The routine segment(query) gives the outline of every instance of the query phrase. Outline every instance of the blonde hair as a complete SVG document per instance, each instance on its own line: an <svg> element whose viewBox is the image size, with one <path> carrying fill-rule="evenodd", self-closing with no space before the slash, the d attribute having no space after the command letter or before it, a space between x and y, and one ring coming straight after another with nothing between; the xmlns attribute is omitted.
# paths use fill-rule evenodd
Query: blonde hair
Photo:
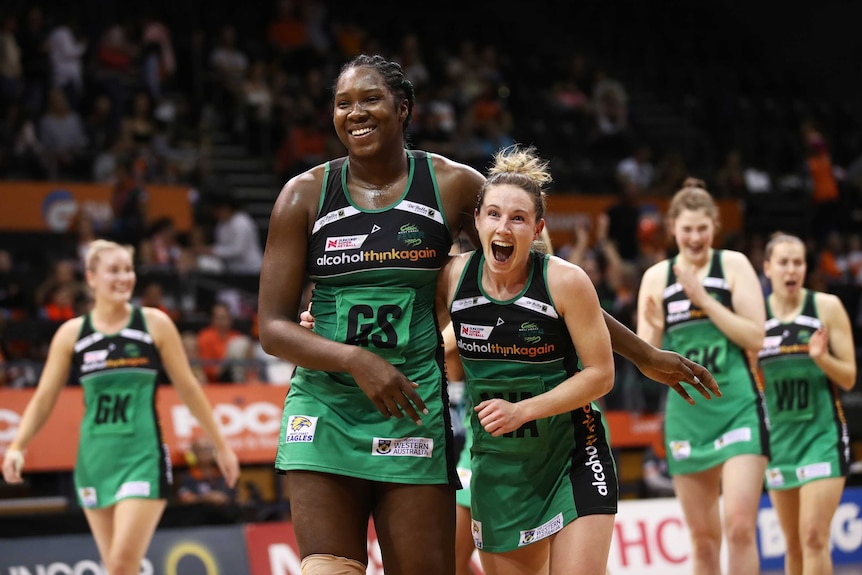
<svg viewBox="0 0 862 575"><path fill-rule="evenodd" d="M537 221L544 217L546 194L543 188L552 181L548 161L541 158L534 146L525 147L515 144L497 152L494 156L494 163L489 170L487 179L479 193L477 201L477 209L482 207L487 189L493 186L507 184L521 188L533 197Z"/></svg>
<svg viewBox="0 0 862 575"><path fill-rule="evenodd" d="M89 244L85 258L85 266L88 271L94 271L99 262L99 256L102 252L119 249L124 250L134 259L134 246L120 244L116 242L102 239L96 239Z"/></svg>
<svg viewBox="0 0 862 575"><path fill-rule="evenodd" d="M802 246L804 256L806 251L806 247L802 239L794 235L779 231L777 231L770 235L770 238L766 244L764 252L765 260L769 260L775 247L779 244L784 243L795 243Z"/></svg>
<svg viewBox="0 0 862 575"><path fill-rule="evenodd" d="M695 211L700 210L704 210L708 216L714 220L717 229L719 222L719 211L717 205L709 192L708 192L704 181L693 177L688 177L684 181L680 190L676 192L671 201L668 210L667 216L669 220L674 220L685 210Z"/></svg>

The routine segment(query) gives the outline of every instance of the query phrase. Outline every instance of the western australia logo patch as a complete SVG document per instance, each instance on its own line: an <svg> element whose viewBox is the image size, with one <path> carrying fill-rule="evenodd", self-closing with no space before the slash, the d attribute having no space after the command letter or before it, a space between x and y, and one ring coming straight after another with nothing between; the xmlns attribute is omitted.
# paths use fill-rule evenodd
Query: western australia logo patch
<svg viewBox="0 0 862 575"><path fill-rule="evenodd" d="M373 438L372 455L381 456L397 456L420 457L431 458L433 453L433 439L429 438L414 437L402 438L377 438Z"/></svg>

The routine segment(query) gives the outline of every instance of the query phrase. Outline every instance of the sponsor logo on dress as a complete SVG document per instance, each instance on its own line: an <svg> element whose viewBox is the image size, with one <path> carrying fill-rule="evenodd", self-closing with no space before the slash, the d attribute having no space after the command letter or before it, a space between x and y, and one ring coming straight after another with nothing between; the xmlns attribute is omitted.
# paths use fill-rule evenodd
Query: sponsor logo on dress
<svg viewBox="0 0 862 575"><path fill-rule="evenodd" d="M85 352L83 355L83 363L85 364L105 361L107 359L109 352L106 348L101 350L96 350Z"/></svg>
<svg viewBox="0 0 862 575"><path fill-rule="evenodd" d="M421 244L424 238L424 232L414 224L403 224L397 234L397 239L412 248L414 248Z"/></svg>
<svg viewBox="0 0 862 575"><path fill-rule="evenodd" d="M129 481L131 482L126 482L121 485L116 494L115 498L119 500L120 499L131 497L150 497L151 489L150 483L145 481Z"/></svg>
<svg viewBox="0 0 862 575"><path fill-rule="evenodd" d="M470 324L461 324L460 331L461 338L462 337L473 339L487 340L490 336L494 328L493 326L485 326Z"/></svg>
<svg viewBox="0 0 862 575"><path fill-rule="evenodd" d="M469 488L472 475L472 470L458 467L456 470L459 478L464 488Z"/></svg>
<svg viewBox="0 0 862 575"><path fill-rule="evenodd" d="M82 501L83 506L90 508L98 506L97 490L93 487L83 487L79 489L79 494Z"/></svg>
<svg viewBox="0 0 862 575"><path fill-rule="evenodd" d="M361 247L367 238L369 234L363 234L361 235L344 236L334 237L327 237L324 251L345 250L357 249Z"/></svg>
<svg viewBox="0 0 862 575"><path fill-rule="evenodd" d="M831 475L831 464L828 462L821 462L800 467L796 469L796 473L798 480L803 481L819 478L828 477Z"/></svg>
<svg viewBox="0 0 862 575"><path fill-rule="evenodd" d="M524 341L529 344L535 345L541 341L544 334L544 332L535 322L524 322L520 325L519 332L519 337Z"/></svg>
<svg viewBox="0 0 862 575"><path fill-rule="evenodd" d="M471 531L473 538L475 547L478 549L483 549L484 545L483 540L482 527L482 523L472 518L471 523Z"/></svg>
<svg viewBox="0 0 862 575"><path fill-rule="evenodd" d="M519 546L525 546L545 538L558 532L563 529L563 515L560 513L547 522L533 529L520 531L520 535Z"/></svg>
<svg viewBox="0 0 862 575"><path fill-rule="evenodd" d="M290 415L287 423L285 435L285 443L299 443L312 442L314 438L318 417L299 415Z"/></svg>
<svg viewBox="0 0 862 575"><path fill-rule="evenodd" d="M682 300L672 301L668 302L668 312L672 314L680 313L685 312L690 310L691 304L691 300L685 299L687 300Z"/></svg>
<svg viewBox="0 0 862 575"><path fill-rule="evenodd" d="M785 484L783 474L779 468L768 468L766 474L766 482L769 487L779 487Z"/></svg>
<svg viewBox="0 0 862 575"><path fill-rule="evenodd" d="M431 458L433 451L433 439L429 438L414 437L402 438L375 438L373 440L372 455L387 456L397 456L420 457Z"/></svg>
<svg viewBox="0 0 862 575"><path fill-rule="evenodd" d="M324 255L317 258L316 263L319 266L331 266L347 264L373 262L377 263L388 262L398 263L403 262L416 262L422 260L433 259L437 257L437 251L432 248L401 250L392 249L388 251L380 251L372 250L353 253L340 253L336 255Z"/></svg>
<svg viewBox="0 0 862 575"><path fill-rule="evenodd" d="M714 448L717 450L721 449L735 443L751 441L752 434L750 428L746 427L729 431L714 441Z"/></svg>
<svg viewBox="0 0 862 575"><path fill-rule="evenodd" d="M691 455L691 446L689 441L670 441L669 443L671 454L676 461L688 459Z"/></svg>

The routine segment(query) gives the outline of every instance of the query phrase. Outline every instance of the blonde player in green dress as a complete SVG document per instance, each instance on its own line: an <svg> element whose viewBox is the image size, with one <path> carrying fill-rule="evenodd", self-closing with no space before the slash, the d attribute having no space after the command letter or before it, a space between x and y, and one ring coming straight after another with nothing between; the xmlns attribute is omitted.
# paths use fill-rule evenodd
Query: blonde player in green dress
<svg viewBox="0 0 862 575"><path fill-rule="evenodd" d="M24 412L19 428L3 460L3 476L8 483L20 483L26 447L48 418L70 374L84 389L85 410L74 477L78 497L109 575L136 575L169 498L172 473L167 447L163 444L155 404L158 374L163 367L179 395L217 447L217 463L229 487L235 485L239 476L238 459L218 429L208 401L192 372L176 326L166 314L154 308L130 305L136 279L131 248L104 240L94 240L86 255L86 279L95 299L91 312L63 323L53 337L46 363L35 393Z"/></svg>

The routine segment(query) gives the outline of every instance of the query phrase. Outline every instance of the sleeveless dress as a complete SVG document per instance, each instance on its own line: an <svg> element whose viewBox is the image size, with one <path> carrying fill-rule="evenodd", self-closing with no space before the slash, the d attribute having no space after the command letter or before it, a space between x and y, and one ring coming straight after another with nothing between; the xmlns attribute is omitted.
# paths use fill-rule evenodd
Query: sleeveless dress
<svg viewBox="0 0 862 575"><path fill-rule="evenodd" d="M593 514L613 514L617 512L618 489L615 465L610 448L609 433L600 410L592 403L574 411L529 422L517 430L498 437L491 436L481 425L475 412L471 410L472 530L476 547L491 552L505 552L533 543L557 533L578 517ZM451 315L464 370L469 402L476 406L486 399L497 397L516 402L548 391L577 372L579 359L564 320L557 312L549 293L546 278L549 256L533 252L529 279L522 293L508 301L498 301L488 296L481 287L483 254L474 251L464 270L451 306Z"/></svg>
<svg viewBox="0 0 862 575"><path fill-rule="evenodd" d="M93 329L90 313L84 317L80 333L74 347L72 366L73 378L79 382L84 392L85 414L80 427L80 440L74 479L80 505L87 508L109 507L125 498L167 499L170 495L169 486L173 481L171 463L167 447L163 442L155 403L158 375L161 370L161 358L148 331L141 307L133 307L129 325L115 334L104 334Z"/></svg>
<svg viewBox="0 0 862 575"><path fill-rule="evenodd" d="M385 482L413 484L458 484L443 360L443 347L434 307L438 272L447 260L452 238L442 208L431 159L425 152L408 150L409 178L405 193L391 206L375 210L361 209L352 202L346 186L349 163L346 157L327 163L318 213L309 243L307 273L315 285L312 297L316 333L331 340L363 347L395 365L406 377L419 384L417 391L430 411L419 426L408 418L385 418L349 374L297 368L285 400L276 464L277 471L310 470Z"/></svg>
<svg viewBox="0 0 862 575"><path fill-rule="evenodd" d="M766 488L772 490L797 488L813 480L849 475L850 443L847 425L840 402L837 388L808 354L808 342L812 334L822 326L815 304L815 292L806 290L803 308L798 316L786 323L774 316L767 299L766 339L758 357L763 378L770 423L770 437L771 459L765 474Z"/></svg>
<svg viewBox="0 0 862 575"><path fill-rule="evenodd" d="M734 456L744 454L769 455L766 411L762 391L758 387L756 377L744 351L721 332L703 311L691 302L678 282L669 261L667 285L664 291L663 304L665 319L665 346L709 369L722 391L722 397L708 401L698 401L693 407L674 392L667 395L665 419L665 439L668 456L668 470L671 475L695 473L709 469ZM702 283L707 292L726 307L732 309L732 296L723 273L720 250L714 250L709 271Z"/></svg>

